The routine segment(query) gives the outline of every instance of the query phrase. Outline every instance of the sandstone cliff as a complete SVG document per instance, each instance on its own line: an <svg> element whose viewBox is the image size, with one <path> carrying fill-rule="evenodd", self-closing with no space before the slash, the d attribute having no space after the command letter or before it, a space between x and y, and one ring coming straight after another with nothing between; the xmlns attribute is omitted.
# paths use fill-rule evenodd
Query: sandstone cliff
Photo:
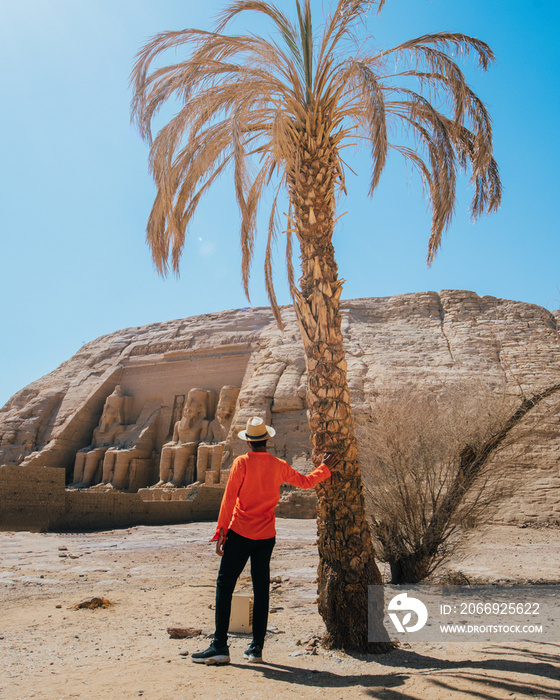
<svg viewBox="0 0 560 700"><path fill-rule="evenodd" d="M158 398L162 406L156 442L158 450L172 431L174 400L196 385L217 392L224 384L241 387L231 433L243 427L249 415L258 414L270 421L277 431L272 449L304 471L309 468L309 441L304 403L305 363L293 311L287 306L283 311L286 329L280 333L268 308L258 308L225 312L127 329L94 340L51 373L20 390L0 411L0 465L60 467L71 473L76 451L90 444L107 396L119 385L134 399L129 422L135 421L147 399ZM556 315L538 306L478 295L468 291L447 291L384 297L343 302L343 324L353 405L358 421L367 422L377 396L402 385L439 392L452 385L467 386L475 379L497 389L533 392L560 380L560 349ZM560 427L557 422L560 397L551 399L531 417L535 433L512 453L500 456L525 474L514 496L500 508L498 517L503 520L558 520L560 516ZM243 444L231 441L233 452L243 451Z"/></svg>

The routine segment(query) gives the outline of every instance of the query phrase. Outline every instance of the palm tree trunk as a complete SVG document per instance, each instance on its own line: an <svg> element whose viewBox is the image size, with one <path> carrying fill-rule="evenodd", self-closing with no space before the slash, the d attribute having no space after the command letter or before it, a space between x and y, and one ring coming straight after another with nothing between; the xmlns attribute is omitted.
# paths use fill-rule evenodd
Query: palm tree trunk
<svg viewBox="0 0 560 700"><path fill-rule="evenodd" d="M308 374L307 407L315 460L324 452L335 450L341 458L330 480L319 485L318 543L320 562L318 571L319 611L326 625L327 635L324 641L327 646L379 653L388 652L393 646L383 626L383 599L376 599L369 621L375 627L374 636L384 642L368 643L368 587L383 582L375 561L371 536L365 514L362 480L358 459L343 343L339 305L343 282L337 278L337 269L330 237L304 239L300 238L303 274L300 291L295 291L295 307L305 351Z"/></svg>
<svg viewBox="0 0 560 700"><path fill-rule="evenodd" d="M293 228L299 240L302 272L299 289L293 288L294 304L305 353L308 377L307 406L314 461L318 463L323 452L335 451L341 458L330 479L317 486L319 500L318 523L318 545L320 560L318 571L318 607L327 629L325 644L330 647L382 653L389 651L393 646L383 626L383 595L372 596L369 612L369 625L379 642L368 642L368 586L382 584L382 578L374 558L373 544L365 514L362 478L358 460L341 327L340 303L343 281L339 280L332 239L334 229L335 183L339 176L336 147L318 113L310 104L306 119L294 126L294 168L289 177L289 191L294 219Z"/></svg>

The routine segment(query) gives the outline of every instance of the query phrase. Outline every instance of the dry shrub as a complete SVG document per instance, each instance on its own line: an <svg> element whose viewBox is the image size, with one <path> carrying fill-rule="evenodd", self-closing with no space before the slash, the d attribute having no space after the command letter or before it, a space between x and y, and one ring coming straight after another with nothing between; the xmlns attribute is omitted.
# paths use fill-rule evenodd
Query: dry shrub
<svg viewBox="0 0 560 700"><path fill-rule="evenodd" d="M507 466L488 459L499 449L511 443L510 426L501 440L494 440L505 430L521 399L478 387L461 386L439 395L416 392L404 389L376 400L371 421L360 429L360 448L366 492L376 550L380 560L390 564L392 583L415 583L428 577L448 557L459 527L475 526L494 504L507 493L504 478Z"/></svg>

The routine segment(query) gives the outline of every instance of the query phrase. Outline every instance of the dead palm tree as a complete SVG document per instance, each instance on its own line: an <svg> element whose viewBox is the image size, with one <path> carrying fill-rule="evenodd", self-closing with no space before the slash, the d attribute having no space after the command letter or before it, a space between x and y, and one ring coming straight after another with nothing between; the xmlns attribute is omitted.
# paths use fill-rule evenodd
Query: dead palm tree
<svg viewBox="0 0 560 700"><path fill-rule="evenodd" d="M307 360L308 378L307 405L314 455L335 449L342 459L331 480L319 489L319 609L328 629L326 642L332 646L377 651L387 650L389 643L367 644L367 586L381 581L366 520L340 323L339 303L343 282L338 277L332 242L335 220L335 195L346 190L342 150L364 138L371 147L372 169L370 192L375 191L390 151L399 152L418 169L432 204L433 220L427 260L431 263L453 214L457 169L470 169L474 186L472 213L475 217L498 208L501 193L497 167L492 155L491 123L487 111L448 52L473 53L484 70L494 57L486 43L462 34L444 33L422 36L385 51L364 43L348 56L356 24L375 5L379 11L386 0L338 0L319 35L312 30L311 0L295 0L295 20L267 0L235 0L219 17L214 32L192 29L165 32L152 38L140 51L132 73L134 94L132 112L141 134L151 145L150 162L157 193L147 228L147 238L160 273L178 272L186 231L203 195L226 169L230 166L241 215L242 278L247 296L256 228L256 214L265 189L273 188L265 266L266 288L278 323L282 323L272 283L271 251L279 231L278 214L287 193L286 258L290 285ZM224 33L234 18L250 10L271 19L277 33L272 38ZM152 138L152 121L167 100L179 101L178 113ZM153 61L165 50L186 48L186 60L166 67L152 68ZM296 286L292 265L292 234L298 240L302 275ZM416 137L415 146L396 144L395 137L401 127Z"/></svg>

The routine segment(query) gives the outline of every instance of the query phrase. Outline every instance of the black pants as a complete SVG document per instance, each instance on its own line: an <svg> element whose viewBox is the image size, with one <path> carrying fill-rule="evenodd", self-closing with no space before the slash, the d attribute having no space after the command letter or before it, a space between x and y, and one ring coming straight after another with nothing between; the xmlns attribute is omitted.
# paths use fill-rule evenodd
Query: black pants
<svg viewBox="0 0 560 700"><path fill-rule="evenodd" d="M255 540L244 537L229 529L217 579L216 596L214 646L219 647L226 646L231 610L232 595L238 578L250 556L254 599L253 610L253 641L260 646L264 645L267 625L269 605L270 571L270 561L275 542L275 537L267 539Z"/></svg>

